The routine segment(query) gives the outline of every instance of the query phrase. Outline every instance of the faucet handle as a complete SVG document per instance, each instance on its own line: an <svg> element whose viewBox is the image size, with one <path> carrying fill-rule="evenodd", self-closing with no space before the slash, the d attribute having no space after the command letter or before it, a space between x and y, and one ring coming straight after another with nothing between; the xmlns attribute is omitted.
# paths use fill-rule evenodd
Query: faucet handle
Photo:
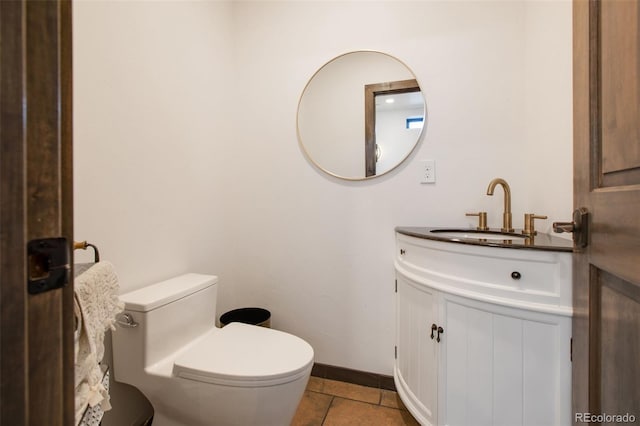
<svg viewBox="0 0 640 426"><path fill-rule="evenodd" d="M479 220L479 221L478 225L476 229L481 231L485 231L489 229L487 226L487 212L478 212L476 213L466 213L466 216L478 216Z"/></svg>
<svg viewBox="0 0 640 426"><path fill-rule="evenodd" d="M537 232L534 227L534 219L547 219L547 216L532 214L534 213L525 213L524 218L524 228L522 234L529 236L536 236Z"/></svg>

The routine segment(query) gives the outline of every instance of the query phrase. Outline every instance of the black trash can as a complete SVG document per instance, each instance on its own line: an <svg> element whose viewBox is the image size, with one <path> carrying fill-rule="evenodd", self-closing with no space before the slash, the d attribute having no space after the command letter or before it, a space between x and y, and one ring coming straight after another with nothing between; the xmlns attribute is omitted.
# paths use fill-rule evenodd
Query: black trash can
<svg viewBox="0 0 640 426"><path fill-rule="evenodd" d="M254 307L249 307L245 308L241 308L232 310L221 315L220 320L220 324L222 327L233 322L238 322L270 328L270 323L271 313L266 309Z"/></svg>

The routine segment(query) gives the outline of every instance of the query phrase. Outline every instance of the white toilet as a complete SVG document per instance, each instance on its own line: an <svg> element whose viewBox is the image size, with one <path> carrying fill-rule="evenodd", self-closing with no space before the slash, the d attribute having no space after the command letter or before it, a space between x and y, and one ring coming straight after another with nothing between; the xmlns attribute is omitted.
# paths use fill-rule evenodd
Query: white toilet
<svg viewBox="0 0 640 426"><path fill-rule="evenodd" d="M222 328L215 327L217 285L217 277L198 274L187 274L119 296L125 304L125 311L119 318L119 327L113 334L114 380L132 385L143 391L155 409L153 425L189 426L208 425L233 426L284 426L290 424L307 384L313 363L313 349L307 342L290 334L262 327L238 323L232 323Z"/></svg>

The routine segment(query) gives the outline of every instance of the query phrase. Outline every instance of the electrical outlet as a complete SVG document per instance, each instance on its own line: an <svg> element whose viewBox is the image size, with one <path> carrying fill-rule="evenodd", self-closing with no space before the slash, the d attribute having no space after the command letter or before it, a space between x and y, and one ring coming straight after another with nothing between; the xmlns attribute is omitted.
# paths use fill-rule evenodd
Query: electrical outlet
<svg viewBox="0 0 640 426"><path fill-rule="evenodd" d="M420 162L421 166L421 183L436 183L435 164L435 160L423 160Z"/></svg>

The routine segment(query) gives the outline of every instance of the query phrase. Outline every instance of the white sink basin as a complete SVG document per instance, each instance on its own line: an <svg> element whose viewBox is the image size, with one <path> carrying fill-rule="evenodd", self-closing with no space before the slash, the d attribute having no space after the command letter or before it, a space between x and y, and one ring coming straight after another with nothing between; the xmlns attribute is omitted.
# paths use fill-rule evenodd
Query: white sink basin
<svg viewBox="0 0 640 426"><path fill-rule="evenodd" d="M443 238L462 239L474 239L502 241L507 240L523 240L529 237L524 235L512 233L505 233L485 231L469 230L443 229L436 229L429 231Z"/></svg>

